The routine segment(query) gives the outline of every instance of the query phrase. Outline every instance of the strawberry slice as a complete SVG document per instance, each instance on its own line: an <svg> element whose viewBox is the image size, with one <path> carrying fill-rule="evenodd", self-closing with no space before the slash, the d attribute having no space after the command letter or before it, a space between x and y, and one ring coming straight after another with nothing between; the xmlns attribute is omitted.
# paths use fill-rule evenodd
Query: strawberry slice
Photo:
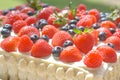
<svg viewBox="0 0 120 80"><path fill-rule="evenodd" d="M60 60L64 62L73 62L80 61L82 58L81 52L80 52L78 48L77 50L77 48L73 46L68 46L70 47L66 47L61 53L60 56Z"/></svg>
<svg viewBox="0 0 120 80"><path fill-rule="evenodd" d="M86 56L85 54L84 63L85 65L90 68L96 68L101 66L102 64L103 59L102 58L99 51L95 50L91 50Z"/></svg>
<svg viewBox="0 0 120 80"><path fill-rule="evenodd" d="M11 36L6 38L1 42L1 48L6 51L8 52L12 52L17 50L17 46L19 41L19 37L15 36Z"/></svg>
<svg viewBox="0 0 120 80"><path fill-rule="evenodd" d="M37 40L37 41L33 46L31 50L31 55L34 57L39 58L49 56L52 52L52 48L45 40L41 39Z"/></svg>
<svg viewBox="0 0 120 80"><path fill-rule="evenodd" d="M102 57L104 62L111 63L115 63L117 60L117 55L114 49L108 46L100 46L96 49L100 52L102 52L100 54Z"/></svg>

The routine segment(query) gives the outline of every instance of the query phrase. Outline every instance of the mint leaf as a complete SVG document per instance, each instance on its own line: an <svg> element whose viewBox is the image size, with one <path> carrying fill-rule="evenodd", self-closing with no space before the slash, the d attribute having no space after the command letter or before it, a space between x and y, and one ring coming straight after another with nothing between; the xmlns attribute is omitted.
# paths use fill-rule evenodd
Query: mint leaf
<svg viewBox="0 0 120 80"><path fill-rule="evenodd" d="M81 34L82 32L83 31L76 28L74 28L73 31L77 34Z"/></svg>

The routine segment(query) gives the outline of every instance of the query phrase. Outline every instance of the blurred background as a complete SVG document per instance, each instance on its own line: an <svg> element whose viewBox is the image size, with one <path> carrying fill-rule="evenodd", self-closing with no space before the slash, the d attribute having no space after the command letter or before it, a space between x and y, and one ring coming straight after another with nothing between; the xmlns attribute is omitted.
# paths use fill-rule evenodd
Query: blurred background
<svg viewBox="0 0 120 80"><path fill-rule="evenodd" d="M101 11L105 12L109 12L111 7L116 7L114 6L120 7L120 0L71 0L73 2L73 6L76 7L78 4L82 3L86 5L87 7L87 9L91 9L95 8ZM11 8L18 5L24 4L26 1L27 0L1 0L0 3L0 11L2 9L6 9ZM70 0L42 0L41 1L51 5L57 6L61 8L66 7L64 6L68 6Z"/></svg>

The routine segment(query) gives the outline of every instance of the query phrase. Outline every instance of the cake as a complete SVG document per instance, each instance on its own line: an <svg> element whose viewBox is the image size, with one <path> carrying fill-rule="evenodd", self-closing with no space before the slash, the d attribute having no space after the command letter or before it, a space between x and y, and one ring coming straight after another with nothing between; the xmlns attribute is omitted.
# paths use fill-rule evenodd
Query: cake
<svg viewBox="0 0 120 80"><path fill-rule="evenodd" d="M120 80L120 52L120 20L119 13L117 9L111 13L107 13L101 12L96 9L87 10L85 5L83 4L78 5L76 9L73 8L72 5L63 9L60 9L54 6L50 6L45 4L41 4L36 6L33 6L28 4L26 5L21 5L11 9L7 10L1 10L0 13L1 25L0 29L1 33L0 40L0 79L3 80ZM42 7L41 11L37 6L41 6Z"/></svg>

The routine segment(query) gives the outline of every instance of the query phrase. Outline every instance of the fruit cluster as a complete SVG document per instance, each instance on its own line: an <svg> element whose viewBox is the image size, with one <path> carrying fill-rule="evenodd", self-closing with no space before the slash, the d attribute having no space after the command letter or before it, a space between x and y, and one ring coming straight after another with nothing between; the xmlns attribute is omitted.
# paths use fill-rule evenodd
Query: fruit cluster
<svg viewBox="0 0 120 80"><path fill-rule="evenodd" d="M18 51L24 54L29 54L34 57L39 58L41 58L49 56L54 56L55 59L58 59L64 62L73 62L80 61L83 59L84 64L88 67L93 68L100 67L102 64L102 62L111 63L113 63L117 61L117 55L116 51L120 49L120 20L119 22L117 17L116 21L111 21L108 16L111 13L103 13L96 9L87 10L86 6L83 4L78 5L76 9L69 7L63 9L59 9L58 7L42 4L42 8L41 10L37 10L29 6L25 5L15 6L17 7L7 10L1 10L0 13L0 20L1 18L3 24L1 27L1 38L3 39L0 43L0 47L4 50L8 52ZM104 43L105 44L100 46L98 45L102 43Z"/></svg>

